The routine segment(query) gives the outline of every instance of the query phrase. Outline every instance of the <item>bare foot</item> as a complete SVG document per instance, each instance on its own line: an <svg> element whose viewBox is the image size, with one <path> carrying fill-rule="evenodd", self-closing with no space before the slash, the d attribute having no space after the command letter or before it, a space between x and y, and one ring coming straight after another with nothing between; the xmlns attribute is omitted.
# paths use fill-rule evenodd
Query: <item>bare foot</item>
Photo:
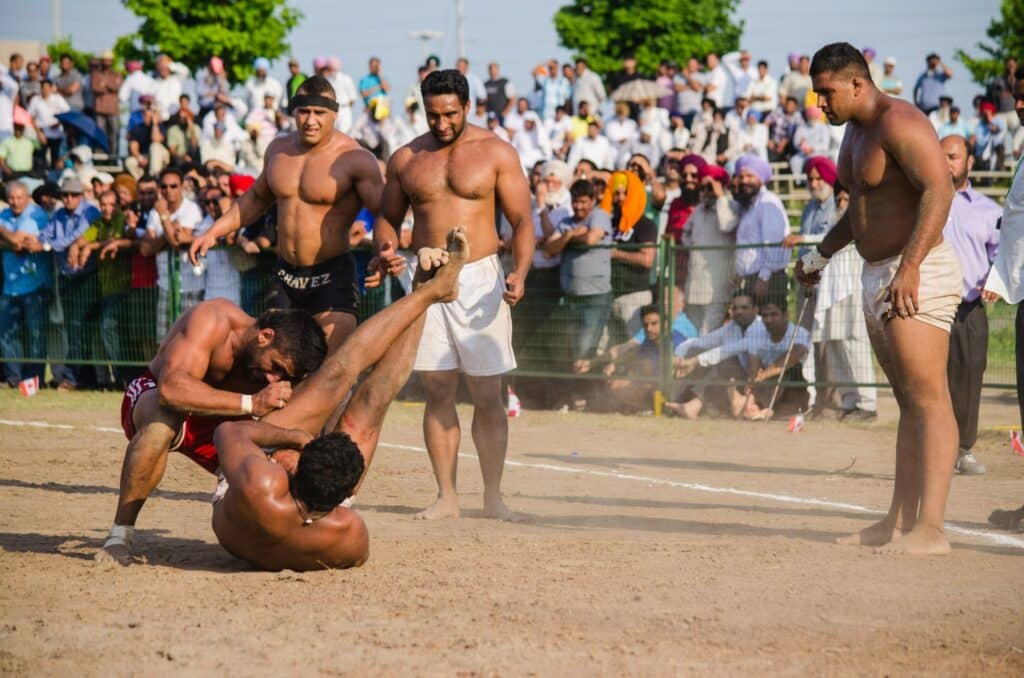
<svg viewBox="0 0 1024 678"><path fill-rule="evenodd" d="M518 515L506 506L500 496L492 498L485 497L483 513L484 517L500 520L515 522L519 519Z"/></svg>
<svg viewBox="0 0 1024 678"><path fill-rule="evenodd" d="M994 510L989 516L988 521L993 525L1002 529L1014 531L1021 530L1024 519L1024 505L1016 510Z"/></svg>
<svg viewBox="0 0 1024 678"><path fill-rule="evenodd" d="M664 405L665 409L672 412L678 416L690 420L696 420L701 412L703 404L699 398L693 398L683 403L666 402Z"/></svg>
<svg viewBox="0 0 1024 678"><path fill-rule="evenodd" d="M97 564L104 566L116 566L114 565L127 566L132 562L132 554L130 548L124 544L113 544L108 546L105 546L94 555L94 559Z"/></svg>
<svg viewBox="0 0 1024 678"><path fill-rule="evenodd" d="M449 231L447 238L448 244L446 262L433 269L431 278L431 272L423 272L430 280L429 284L436 286L436 291L441 302L450 302L456 300L458 296L458 280L462 267L469 261L470 249L466 233L462 226ZM435 257L432 253L427 253L428 258Z"/></svg>
<svg viewBox="0 0 1024 678"><path fill-rule="evenodd" d="M733 386L728 387L728 393L730 401L730 409L733 417L736 418L742 414L748 406L749 401L753 398L748 394L742 394Z"/></svg>
<svg viewBox="0 0 1024 678"><path fill-rule="evenodd" d="M946 555L950 553L950 545L943 532L934 528L918 525L909 532L885 545L877 549L875 553L902 555Z"/></svg>
<svg viewBox="0 0 1024 678"><path fill-rule="evenodd" d="M423 511L414 515L414 519L419 520L433 520L449 518L460 518L460 512L457 497L439 497L435 503Z"/></svg>
<svg viewBox="0 0 1024 678"><path fill-rule="evenodd" d="M902 536L903 530L893 527L892 522L886 518L856 533L835 539L838 544L868 546L882 546Z"/></svg>

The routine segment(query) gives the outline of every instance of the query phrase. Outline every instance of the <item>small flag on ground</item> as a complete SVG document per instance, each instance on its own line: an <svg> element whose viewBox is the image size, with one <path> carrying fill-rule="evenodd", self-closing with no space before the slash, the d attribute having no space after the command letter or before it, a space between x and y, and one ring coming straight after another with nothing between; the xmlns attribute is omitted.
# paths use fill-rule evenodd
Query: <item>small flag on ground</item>
<svg viewBox="0 0 1024 678"><path fill-rule="evenodd" d="M1014 453L1021 456L1024 456L1024 435L1022 435L1022 431L1018 429L1019 430L1011 430L1010 436L1011 442L1011 447Z"/></svg>
<svg viewBox="0 0 1024 678"><path fill-rule="evenodd" d="M791 417L787 427L788 432L793 433L801 432L804 428L805 420L802 412Z"/></svg>
<svg viewBox="0 0 1024 678"><path fill-rule="evenodd" d="M511 418L520 416L522 410L520 401L509 385L508 390L508 404L507 415Z"/></svg>
<svg viewBox="0 0 1024 678"><path fill-rule="evenodd" d="M31 378L23 380L19 384L19 389L23 396L30 397L36 395L39 389L39 377L36 376Z"/></svg>

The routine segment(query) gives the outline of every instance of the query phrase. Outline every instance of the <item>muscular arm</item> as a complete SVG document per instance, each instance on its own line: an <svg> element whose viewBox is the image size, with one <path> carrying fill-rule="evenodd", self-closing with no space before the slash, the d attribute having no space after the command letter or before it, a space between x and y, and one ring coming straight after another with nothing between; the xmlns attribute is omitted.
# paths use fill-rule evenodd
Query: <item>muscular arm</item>
<svg viewBox="0 0 1024 678"><path fill-rule="evenodd" d="M824 237L819 246L821 251L824 256L830 257L851 242L853 238L852 233L852 229L850 223L849 210L847 210L836 224Z"/></svg>
<svg viewBox="0 0 1024 678"><path fill-rule="evenodd" d="M394 226L402 223L409 208L409 199L402 188L399 177L401 168L409 154L408 150L400 151L393 154L389 161L386 172L386 179L383 185L378 202L378 210L374 212L377 216L373 232L374 247L377 252L389 241L397 248L399 239Z"/></svg>
<svg viewBox="0 0 1024 678"><path fill-rule="evenodd" d="M496 197L506 218L513 229L512 250L514 261L513 273L518 274L520 281L525 282L536 246L534 232L529 188L520 166L518 155L513 148L506 144L496 142L495 146L499 154L496 188Z"/></svg>
<svg viewBox="0 0 1024 678"><path fill-rule="evenodd" d="M286 448L300 450L313 438L309 433L299 430L282 428L268 423L251 421L226 422L217 428L213 439L218 451L221 469L229 480L233 480L248 459L253 458L266 461L264 449Z"/></svg>

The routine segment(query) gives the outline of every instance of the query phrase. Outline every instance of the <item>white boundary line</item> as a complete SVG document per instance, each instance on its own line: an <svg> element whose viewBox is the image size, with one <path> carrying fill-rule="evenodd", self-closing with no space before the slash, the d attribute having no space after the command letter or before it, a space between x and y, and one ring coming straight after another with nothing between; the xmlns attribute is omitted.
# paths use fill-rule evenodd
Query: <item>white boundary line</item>
<svg viewBox="0 0 1024 678"><path fill-rule="evenodd" d="M881 516L883 512L860 505L813 498L804 498L790 495L760 492L728 487L718 487L697 483L692 483L639 475L538 463L530 463L506 459L507 466L562 473L579 474L658 485L714 494L724 494L787 503L809 505L848 510ZM964 527L948 522L944 527L950 532L979 538L998 545L1024 549L1024 540L1008 535ZM98 432L124 434L120 428L87 425L81 426L35 421L0 419L0 425L58 429L63 430L92 430ZM427 449L419 446L380 442L377 446L413 452L426 453ZM475 454L459 453L459 457L473 460L477 458Z"/></svg>

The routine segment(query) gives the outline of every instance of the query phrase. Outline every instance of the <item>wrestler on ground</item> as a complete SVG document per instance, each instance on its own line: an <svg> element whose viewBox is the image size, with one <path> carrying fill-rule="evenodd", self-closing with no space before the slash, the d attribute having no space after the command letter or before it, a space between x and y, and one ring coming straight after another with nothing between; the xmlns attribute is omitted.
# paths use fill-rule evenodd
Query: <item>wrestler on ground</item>
<svg viewBox="0 0 1024 678"><path fill-rule="evenodd" d="M357 566L368 559L368 531L361 517L344 502L354 494L371 461L386 410L411 372L425 320L425 312L435 302L450 302L458 296L459 273L470 255L465 233L458 228L451 233L448 251L425 248L420 250L420 268L413 292L368 319L297 389L289 405L258 422L230 422L219 426L214 437L221 459L223 476L214 497L213 528L220 542L227 550L261 568L302 570ZM376 362L376 368L359 384L339 423L338 430L314 439L360 374ZM266 449L276 449L273 460L267 458Z"/></svg>
<svg viewBox="0 0 1024 678"><path fill-rule="evenodd" d="M349 249L349 229L363 206L374 213L378 212L382 180L376 159L351 138L333 128L339 107L331 84L322 77L314 76L302 82L291 102L298 131L274 139L266 150L264 169L252 187L242 195L206 233L196 239L189 249L193 264L222 238L253 222L277 202L277 267L268 300L269 308L301 308L315 315L325 330L331 350L340 345L356 326L357 291L354 259Z"/></svg>
<svg viewBox="0 0 1024 678"><path fill-rule="evenodd" d="M131 382L126 389L121 408L122 427L129 441L122 467L119 496L113 527L96 560L127 564L131 558L134 526L143 504L162 479L170 450L181 452L213 474L219 463L212 439L215 427L225 420L263 416L285 405L291 397L291 383L299 381L319 366L327 352L323 330L309 313L296 309L267 311L256 320L227 300L217 299L203 302L185 312L172 326L145 373Z"/></svg>
<svg viewBox="0 0 1024 678"><path fill-rule="evenodd" d="M884 553L947 554L950 546L943 530L945 508L957 451L957 432L946 375L950 326L960 301L961 274L957 256L941 236L953 197L953 187L938 139L927 118L909 103L889 96L874 87L862 54L848 43L833 43L816 52L811 69L814 90L830 124L848 123L838 160L839 182L850 189L850 207L818 247L798 261L796 275L803 285L816 285L828 258L852 240L865 260L862 276L864 312L873 349L892 387L900 410L897 443L894 496L887 516L876 524L838 541L848 544L879 546Z"/></svg>
<svg viewBox="0 0 1024 678"><path fill-rule="evenodd" d="M390 271L402 267L397 254L384 255L397 239L393 225L401 223L411 205L414 215L413 248L441 246L451 225L464 225L473 250L473 260L462 270L460 299L430 308L414 369L420 372L426 395L423 432L439 488L438 501L418 516L423 519L459 516L456 476L460 429L454 401L461 371L464 375L474 406L472 434L478 452L484 485L484 511L489 516L503 518L511 516L501 497L500 484L507 447L508 425L504 408L501 375L517 367L511 345L511 318L509 308L523 296L524 285L535 247L530 194L516 151L490 132L466 123L469 108L467 79L455 70L431 72L421 85L429 131L392 154L381 204L381 215L374 230L375 243ZM497 257L499 242L495 219L498 204L513 229L512 248L515 269L506 276Z"/></svg>

